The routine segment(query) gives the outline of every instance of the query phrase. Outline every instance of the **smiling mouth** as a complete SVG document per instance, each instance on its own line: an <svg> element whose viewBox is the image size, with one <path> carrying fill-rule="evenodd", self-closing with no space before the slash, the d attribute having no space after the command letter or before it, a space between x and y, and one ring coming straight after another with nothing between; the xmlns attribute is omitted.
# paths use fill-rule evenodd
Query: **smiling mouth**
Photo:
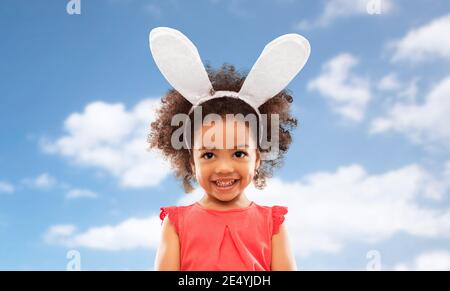
<svg viewBox="0 0 450 291"><path fill-rule="evenodd" d="M239 180L240 179L235 179L231 180L220 180L212 181L212 182L217 188L225 190L228 189L232 188Z"/></svg>

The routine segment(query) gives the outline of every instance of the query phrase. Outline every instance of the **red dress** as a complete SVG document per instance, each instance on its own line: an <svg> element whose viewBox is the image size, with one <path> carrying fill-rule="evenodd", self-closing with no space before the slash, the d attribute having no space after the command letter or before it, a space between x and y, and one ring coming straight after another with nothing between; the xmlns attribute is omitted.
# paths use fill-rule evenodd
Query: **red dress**
<svg viewBox="0 0 450 291"><path fill-rule="evenodd" d="M174 225L180 241L180 271L201 270L227 270L270 271L271 259L271 241L272 235L276 234L284 220L284 215L288 212L288 208L283 206L260 206L253 202L248 207L244 208L225 210L214 210L205 208L197 202L187 206L179 206L161 207L160 217L162 221L168 213L170 222Z"/></svg>

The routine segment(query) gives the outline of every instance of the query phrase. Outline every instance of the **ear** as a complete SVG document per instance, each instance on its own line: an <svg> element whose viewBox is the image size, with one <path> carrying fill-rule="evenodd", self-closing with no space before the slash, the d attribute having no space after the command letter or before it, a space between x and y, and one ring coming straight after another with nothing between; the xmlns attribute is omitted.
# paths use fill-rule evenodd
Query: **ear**
<svg viewBox="0 0 450 291"><path fill-rule="evenodd" d="M308 59L310 54L310 45L308 40L299 34L285 34L275 39L265 46L263 51L255 63L245 80L239 93L246 102L257 108L284 89L299 72L303 67Z"/></svg>
<svg viewBox="0 0 450 291"><path fill-rule="evenodd" d="M172 86L192 104L196 104L198 101L212 90L212 86L207 73L199 55L198 51L194 44L183 34L179 31L168 27L158 27L151 30L149 37L149 42L152 55L158 67L162 74Z"/></svg>

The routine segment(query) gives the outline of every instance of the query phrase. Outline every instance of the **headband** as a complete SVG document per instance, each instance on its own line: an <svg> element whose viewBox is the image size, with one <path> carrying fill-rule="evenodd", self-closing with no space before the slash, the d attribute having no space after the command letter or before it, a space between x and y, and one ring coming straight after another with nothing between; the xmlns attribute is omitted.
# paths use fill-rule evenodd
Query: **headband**
<svg viewBox="0 0 450 291"><path fill-rule="evenodd" d="M257 114L261 125L261 115L258 108L267 101L283 90L300 71L306 63L310 54L310 45L307 39L300 35L292 33L283 35L273 40L267 44L247 76L239 92L229 91L214 91L205 68L195 45L183 34L179 31L168 27L158 27L151 30L149 37L150 49L155 62L162 74L175 90L193 105L189 111L188 116L196 107L209 100L222 97L230 97L240 99L252 107Z"/></svg>

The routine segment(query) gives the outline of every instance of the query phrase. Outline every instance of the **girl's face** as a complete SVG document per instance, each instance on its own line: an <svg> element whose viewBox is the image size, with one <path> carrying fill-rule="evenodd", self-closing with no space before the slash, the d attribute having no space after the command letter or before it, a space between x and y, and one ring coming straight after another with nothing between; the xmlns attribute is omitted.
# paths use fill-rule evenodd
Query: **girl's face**
<svg viewBox="0 0 450 291"><path fill-rule="evenodd" d="M248 126L241 122L223 120L215 124L207 126L202 126L202 138L197 130L194 140L196 145L193 151L193 159L194 163L191 166L197 181L207 194L218 200L225 202L230 201L238 197L251 182L255 174L255 170L259 168L260 164L260 154L257 148L255 139L249 134L250 130ZM209 145L202 144L202 140L211 138L211 132L217 132L218 127L222 127L222 140L217 148L213 148ZM242 134L245 133L245 138ZM216 139L212 138L213 142Z"/></svg>

